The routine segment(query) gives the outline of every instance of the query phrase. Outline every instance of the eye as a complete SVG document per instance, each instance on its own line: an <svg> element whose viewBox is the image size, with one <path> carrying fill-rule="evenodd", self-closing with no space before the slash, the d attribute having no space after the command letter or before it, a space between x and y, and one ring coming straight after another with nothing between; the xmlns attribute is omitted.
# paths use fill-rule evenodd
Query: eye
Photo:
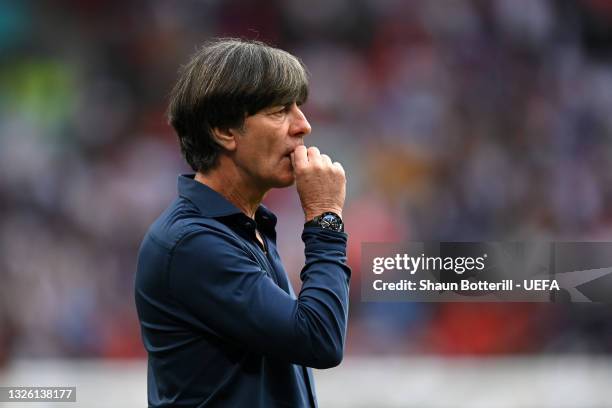
<svg viewBox="0 0 612 408"><path fill-rule="evenodd" d="M271 112L271 115L280 116L285 114L289 112L291 108L291 105L286 105L282 107L274 110L275 111Z"/></svg>

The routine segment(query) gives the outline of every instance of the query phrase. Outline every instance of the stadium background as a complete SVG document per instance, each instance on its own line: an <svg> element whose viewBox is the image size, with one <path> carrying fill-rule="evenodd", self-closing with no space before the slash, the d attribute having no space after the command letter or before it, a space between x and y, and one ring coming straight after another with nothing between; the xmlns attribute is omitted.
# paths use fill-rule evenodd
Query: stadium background
<svg viewBox="0 0 612 408"><path fill-rule="evenodd" d="M175 195L177 174L186 171L172 130L165 121L166 100L179 65L206 39L217 36L237 36L267 41L301 57L311 73L311 96L304 108L314 130L307 140L343 163L349 180L345 219L350 237L349 260L353 269L350 323L345 363L339 368L317 374L321 406L440 406L611 407L612 309L601 305L361 303L359 257L361 242L415 240L612 240L612 2L604 0L516 0L408 1L394 0L182 1L50 0L0 1L0 386L74 382L81 406L145 406L143 353L132 294L136 251L147 226ZM302 214L294 188L271 192L265 203L279 215L280 250L293 283L299 288L298 274L304 258L300 237Z"/></svg>

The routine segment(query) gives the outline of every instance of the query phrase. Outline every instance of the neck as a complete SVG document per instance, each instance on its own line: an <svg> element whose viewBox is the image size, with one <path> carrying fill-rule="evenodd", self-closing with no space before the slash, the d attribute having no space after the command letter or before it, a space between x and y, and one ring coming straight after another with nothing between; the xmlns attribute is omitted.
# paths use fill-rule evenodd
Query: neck
<svg viewBox="0 0 612 408"><path fill-rule="evenodd" d="M256 211L263 199L267 191L255 186L242 175L235 166L228 166L220 165L206 173L196 172L195 180L207 185L228 200L250 218L254 219Z"/></svg>

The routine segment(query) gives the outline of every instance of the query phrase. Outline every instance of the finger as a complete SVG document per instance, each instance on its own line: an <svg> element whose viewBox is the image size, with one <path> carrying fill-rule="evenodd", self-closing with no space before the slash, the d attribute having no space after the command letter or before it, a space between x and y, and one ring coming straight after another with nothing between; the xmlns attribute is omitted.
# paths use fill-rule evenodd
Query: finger
<svg viewBox="0 0 612 408"><path fill-rule="evenodd" d="M320 156L320 152L318 148L314 146L312 146L307 149L308 159L309 162L317 162L321 160Z"/></svg>
<svg viewBox="0 0 612 408"><path fill-rule="evenodd" d="M290 156L291 158L292 164L294 168L298 167L300 168L306 166L308 162L307 154L307 150L305 146L301 145L297 146Z"/></svg>
<svg viewBox="0 0 612 408"><path fill-rule="evenodd" d="M342 174L345 174L345 171L341 163L337 162L335 162L332 164L342 172Z"/></svg>
<svg viewBox="0 0 612 408"><path fill-rule="evenodd" d="M321 154L321 158L323 163L327 165L331 166L332 164L331 158L327 155L325 154Z"/></svg>

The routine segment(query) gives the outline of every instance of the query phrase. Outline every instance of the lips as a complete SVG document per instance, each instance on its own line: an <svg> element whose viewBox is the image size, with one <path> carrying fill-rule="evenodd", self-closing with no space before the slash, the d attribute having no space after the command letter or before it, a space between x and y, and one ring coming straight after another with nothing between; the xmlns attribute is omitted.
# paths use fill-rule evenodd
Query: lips
<svg viewBox="0 0 612 408"><path fill-rule="evenodd" d="M292 149L287 150L283 157L285 157L291 160L291 155L299 145L297 145L291 148Z"/></svg>

